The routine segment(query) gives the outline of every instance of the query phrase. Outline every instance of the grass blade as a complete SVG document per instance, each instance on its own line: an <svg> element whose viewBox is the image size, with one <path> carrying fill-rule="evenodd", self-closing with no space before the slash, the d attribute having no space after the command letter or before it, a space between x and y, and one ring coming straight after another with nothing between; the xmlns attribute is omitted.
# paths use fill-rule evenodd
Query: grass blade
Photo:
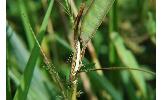
<svg viewBox="0 0 162 100"><path fill-rule="evenodd" d="M90 6L85 15L82 22L81 29L81 37L83 44L83 46L87 44L87 43L92 37L93 36L100 25L103 19L106 15L107 13L110 9L114 1L115 0L93 0L93 1Z"/></svg>
<svg viewBox="0 0 162 100"><path fill-rule="evenodd" d="M8 65L7 63L7 69L6 67L7 71L6 69L6 75L7 79L6 80L6 88L7 98L5 99L10 100L11 100L11 94L10 83L10 79L8 69L9 71Z"/></svg>
<svg viewBox="0 0 162 100"><path fill-rule="evenodd" d="M119 33L114 32L112 33L110 38L111 38L114 44L116 49L119 56L119 57L124 65L129 68L130 67L135 68L139 68L139 64L137 62L135 58L131 52L132 51L127 50L122 39L118 34ZM130 70L130 74L131 73L134 80L137 86L140 90L145 98L146 95L146 84L144 80L144 78L141 72L137 72L133 71Z"/></svg>
<svg viewBox="0 0 162 100"><path fill-rule="evenodd" d="M25 47L22 40L21 39L17 34L12 28L11 26L7 24L7 29L6 33L7 33L8 44L10 48L8 49L14 52L9 52L8 55L12 53L13 55L14 56L15 56L18 66L13 68L13 67L9 66L12 64L12 66L14 66L12 62L10 62L11 56L10 59L6 62L9 62L6 64L10 64L8 66L12 67L9 70L9 76L11 80L14 80L14 84L15 82L16 86L18 86L20 82L19 82L21 77L19 77L24 70L29 57L29 53ZM36 65L36 68L34 72L32 80L28 94L27 99L29 99L34 100L34 96L38 97L37 98L37 99L42 100L48 99L51 95L47 92L46 87L45 88L44 84L47 84L50 89L52 89L53 94L55 95L57 91L58 94L58 92L56 88L50 80L48 80L48 77L44 77L45 74L44 73L40 73L42 72L40 68ZM17 73L16 71L17 69ZM33 92L34 90L34 94ZM41 95L42 94L44 95Z"/></svg>
<svg viewBox="0 0 162 100"><path fill-rule="evenodd" d="M34 45L34 40L30 30L27 24L27 21L29 24L29 19L27 13L25 5L23 0L19 0L19 5L21 18L23 23L23 25L25 29L26 34L28 43L30 49L31 51ZM24 16L26 17L23 17Z"/></svg>
<svg viewBox="0 0 162 100"><path fill-rule="evenodd" d="M148 14L148 19L145 25L146 25L146 27L148 32L147 32L150 37L151 41L155 44L156 44L156 23L154 19L153 20L153 15L150 11Z"/></svg>
<svg viewBox="0 0 162 100"><path fill-rule="evenodd" d="M39 55L39 46L38 48L37 43L35 43L34 47L31 53L31 55L26 66L24 73L21 80L20 86L17 88L16 93L14 97L14 100L25 100L27 96L29 88L32 78L36 62ZM41 44L41 42L43 39L44 34L47 26L49 17L51 13L54 1L55 0L51 0L47 11L45 17L41 26L41 28L38 35L38 40Z"/></svg>
<svg viewBox="0 0 162 100"><path fill-rule="evenodd" d="M108 55L110 64L114 64L116 60L116 57L115 48L112 42L113 41L110 41L109 37L110 39L110 34L115 31L116 32L118 27L117 26L118 21L117 18L117 12L118 14L117 9L118 5L117 4L117 0L115 1L114 2L113 6L109 12L110 13L106 15L108 15L108 42L109 54Z"/></svg>
<svg viewBox="0 0 162 100"><path fill-rule="evenodd" d="M119 93L121 92L118 92L114 86L110 81L111 80L107 79L103 74L102 76L98 74L96 73L98 72L93 72L89 71L88 67L89 69L94 68L95 64L94 66L94 63L90 63L86 58L83 59L83 63L85 66L85 70L83 67L80 72L84 71L89 77L90 81L93 86L91 87L94 87L94 92L96 89L96 92L104 90L109 94L111 95L112 99L113 100L123 100L122 97L123 96ZM87 67L87 71L86 69Z"/></svg>
<svg viewBox="0 0 162 100"><path fill-rule="evenodd" d="M106 90L106 92L110 93L111 97L112 95L113 100L122 100L122 96L120 94L108 80L103 76L99 75L95 72L89 72L91 73L87 73L92 83L95 83L93 85L97 86L95 87L99 89L96 90L103 88L102 89ZM95 85L96 84L98 85Z"/></svg>

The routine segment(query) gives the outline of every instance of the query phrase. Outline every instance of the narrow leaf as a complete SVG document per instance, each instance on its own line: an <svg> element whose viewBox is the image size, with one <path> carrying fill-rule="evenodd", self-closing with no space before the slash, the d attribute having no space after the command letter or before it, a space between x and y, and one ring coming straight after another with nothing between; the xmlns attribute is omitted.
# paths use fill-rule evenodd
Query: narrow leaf
<svg viewBox="0 0 162 100"><path fill-rule="evenodd" d="M89 72L91 73L87 73L92 83L94 82L93 86L94 84L98 84L96 86L97 89L98 87L97 92L99 89L103 89L111 95L113 99L111 100L122 100L122 97L120 93L114 88L113 84L111 84L111 82L103 76L99 75L95 72Z"/></svg>
<svg viewBox="0 0 162 100"><path fill-rule="evenodd" d="M146 27L148 32L147 32L150 36L151 41L155 44L156 44L156 23L154 19L153 20L153 15L150 11L148 14L148 21L146 23Z"/></svg>
<svg viewBox="0 0 162 100"><path fill-rule="evenodd" d="M134 68L139 68L139 65L136 60L132 53L132 52L127 49L126 48L124 44L123 39L117 34L119 33L114 32L112 33L110 38L111 38L114 44L117 51L119 57L122 62L125 66L129 68L129 67ZM142 93L144 97L145 95L146 97L146 84L144 80L144 78L142 74L142 72L138 72L136 71L130 70L130 74L131 73L135 83Z"/></svg>
<svg viewBox="0 0 162 100"><path fill-rule="evenodd" d="M99 91L101 89L102 90L103 89L104 90L111 95L113 100L122 100L122 96L121 95L118 91L118 89L117 91L113 84L112 85L109 79L108 79L104 76L102 76L98 74L95 72L90 72L86 74L88 75L92 85L93 85L94 88L95 86L95 90ZM89 61L85 58L83 60L84 64L89 66L90 67L94 67L94 63L90 63L89 65Z"/></svg>
<svg viewBox="0 0 162 100"><path fill-rule="evenodd" d="M9 69L9 70L8 74L12 81L13 79L15 84L18 86L20 82L19 82L21 77L18 76L22 74L20 73L23 72L25 68L25 66L28 60L29 56L29 52L26 48L22 40L21 39L13 29L10 25L7 24L6 34L7 34L8 43L11 47L8 49L12 51L13 56L15 56L16 61L18 65L19 66ZM32 82L31 83L30 88L32 89L29 89L27 99L35 100L33 99L36 97L38 98L36 99L43 100L48 99L51 95L47 92L44 84L47 84L50 89L52 89L52 92L56 93L56 90L58 94L58 92L56 88L53 84L52 81L48 80L48 77L44 77L44 73L40 73L43 71L36 65L36 68L33 74ZM12 62L8 61L7 64L9 63L10 65L14 66ZM45 95L40 95L43 94ZM33 92L34 90L34 94Z"/></svg>
<svg viewBox="0 0 162 100"><path fill-rule="evenodd" d="M16 91L16 93L14 97L14 100L25 100L27 96L30 85L32 78L36 62L39 55L39 48L36 42L34 46L34 47L31 53L31 55L26 66L24 73L22 76L22 78L19 86ZM39 32L38 37L39 42L41 43L42 40L47 26L49 17L51 13L54 1L55 0L51 0L51 2L50 3L44 19Z"/></svg>
<svg viewBox="0 0 162 100"><path fill-rule="evenodd" d="M27 21L29 24L29 19L27 13L25 5L23 0L19 0L19 5L21 18L23 23L23 25L25 29L25 31L27 38L28 43L30 50L33 48L34 44L34 40L30 30L27 24ZM24 16L25 16L25 17L24 18Z"/></svg>
<svg viewBox="0 0 162 100"><path fill-rule="evenodd" d="M9 71L8 73L9 68L7 67L9 67L7 62L7 66L6 70L7 68L6 73L6 78L7 76L6 83L6 88L7 98L5 99L10 100L11 100L11 95L10 82Z"/></svg>
<svg viewBox="0 0 162 100"><path fill-rule="evenodd" d="M100 25L104 17L105 17L107 13L110 9L114 1L115 0L93 0L83 19L81 26L81 37L83 45L83 46L87 44L88 42L92 37L93 36Z"/></svg>

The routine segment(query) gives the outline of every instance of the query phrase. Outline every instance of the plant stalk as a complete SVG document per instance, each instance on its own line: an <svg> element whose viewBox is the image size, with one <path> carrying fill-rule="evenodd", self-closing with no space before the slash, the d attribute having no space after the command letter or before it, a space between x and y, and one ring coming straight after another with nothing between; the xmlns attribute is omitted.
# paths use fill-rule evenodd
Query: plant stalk
<svg viewBox="0 0 162 100"><path fill-rule="evenodd" d="M77 95L77 80L75 80L76 82L74 84L73 82L72 88L73 86L72 91L72 96L71 100L77 100L76 95Z"/></svg>

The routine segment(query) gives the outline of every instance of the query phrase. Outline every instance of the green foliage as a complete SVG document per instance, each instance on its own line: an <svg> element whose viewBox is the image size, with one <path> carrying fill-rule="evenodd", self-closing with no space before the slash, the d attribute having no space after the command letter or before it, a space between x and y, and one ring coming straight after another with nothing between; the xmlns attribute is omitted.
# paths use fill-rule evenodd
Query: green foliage
<svg viewBox="0 0 162 100"><path fill-rule="evenodd" d="M124 99L133 100L154 100L156 95L156 77L152 75L149 75L145 72L155 71L156 62L155 58L156 42L156 16L154 0L147 2L148 1L134 0L133 1L127 0L83 0L87 3L79 25L81 38L83 41L83 47L91 39L93 45L86 50L83 61L82 60L83 66L78 73L78 84L76 85L74 99L85 100L92 98L100 100L126 100ZM38 100L64 100L66 99L70 100L72 92L71 89L74 88L69 81L69 77L71 65L65 63L69 55L69 53L73 51L73 26L73 18L72 14L77 7L78 9L82 1L76 0L72 0L75 2L70 2L71 0L67 0L63 1L59 0L24 0L12 1L7 0L7 25L6 25L7 41L7 100ZM103 75L98 74L94 58L96 56L100 64ZM136 52L127 44L131 44L132 43L143 48L137 48L142 52ZM51 60L46 59L43 55L39 57L41 51L43 50L45 55ZM139 69L143 68L146 70L137 71L129 69L130 68ZM79 97L75 98L79 91L84 91ZM32 35L37 36L35 39ZM42 42L41 49L39 46ZM96 34L94 38L92 38L94 34ZM41 67L46 65L46 68ZM45 61L51 62L49 64ZM82 76L84 72L84 77Z"/></svg>
<svg viewBox="0 0 162 100"><path fill-rule="evenodd" d="M98 28L102 22L104 17L105 17L110 8L112 7L114 0L94 0L91 4L86 13L83 19L81 26L81 38L83 42L83 46L87 44L87 43L92 37L95 33Z"/></svg>
<svg viewBox="0 0 162 100"><path fill-rule="evenodd" d="M114 44L120 59L121 59L122 63L127 67L135 68L139 68L139 64L137 63L135 58L131 52L132 51L127 50L125 46L124 45L122 38L117 34L119 33L115 33L115 32L111 34L111 38ZM134 79L136 84L141 90L144 96L146 96L146 87L145 83L146 84L144 80L143 76L141 72L136 72L132 70L132 71L130 70L131 73Z"/></svg>
<svg viewBox="0 0 162 100"><path fill-rule="evenodd" d="M155 28L156 24L155 21L153 17L153 14L150 12L148 12L148 20L146 24L146 27L148 31L148 33L150 36L151 41L155 44L156 44L156 37L155 39L156 31L156 26Z"/></svg>
<svg viewBox="0 0 162 100"><path fill-rule="evenodd" d="M26 66L26 68L23 75L21 80L20 85L18 88L14 97L14 100L25 100L27 96L30 85L32 78L34 70L38 55L39 55L39 51L38 53L39 49L38 46L35 42L35 45L33 49L30 57ZM50 4L44 19L42 24L40 30L38 38L39 42L41 42L43 38L48 22L49 17L52 10L54 0L51 0ZM26 20L26 24L28 23ZM28 30L30 30L29 27Z"/></svg>
<svg viewBox="0 0 162 100"><path fill-rule="evenodd" d="M117 100L122 100L122 96L121 95L114 87L108 80L107 78L106 80L106 78L99 75L96 73L92 72L87 74L89 75L91 81L96 84L95 85L94 87L97 93L98 88L99 90L101 90L99 89L104 90L109 93L112 97L112 99Z"/></svg>
<svg viewBox="0 0 162 100"><path fill-rule="evenodd" d="M10 69L9 70L8 74L11 79L15 81L13 82L18 86L20 82L21 76L20 77L20 72L23 72L24 69L28 59L29 55L29 53L25 47L24 43L23 42L17 34L17 33L14 32L12 28L8 25L7 32L7 38L9 39L8 44L10 44L8 49L7 58L8 56L7 64L11 67L6 67ZM38 66L37 64L34 72L33 79L30 86L31 89L29 89L28 96L27 98L34 99L45 100L43 99L50 98L50 96L47 91L46 87L45 88L44 84L48 84L46 86L51 88L56 90L56 89L49 80L44 73L41 73L41 69L38 68ZM12 62L13 56L16 56L14 57L18 60L16 62L18 65L16 68L14 64L13 66L13 60ZM56 95L55 91L50 94ZM12 53L13 55L8 55ZM33 95L33 91L34 93L36 95ZM40 95L43 94L45 95ZM16 44L18 45L15 45ZM11 83L11 80L10 81Z"/></svg>
<svg viewBox="0 0 162 100"><path fill-rule="evenodd" d="M30 50L32 49L34 44L34 40L28 25L27 24L29 23L29 19L28 16L24 2L22 0L18 0L19 4L18 3L19 6L21 18L26 32L25 32L27 37ZM24 18L24 16L25 16L25 17Z"/></svg>

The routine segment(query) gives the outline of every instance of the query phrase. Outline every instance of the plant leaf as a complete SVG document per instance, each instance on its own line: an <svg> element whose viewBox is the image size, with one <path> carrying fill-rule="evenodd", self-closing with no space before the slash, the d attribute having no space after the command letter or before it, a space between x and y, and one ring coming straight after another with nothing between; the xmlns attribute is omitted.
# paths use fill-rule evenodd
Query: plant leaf
<svg viewBox="0 0 162 100"><path fill-rule="evenodd" d="M16 91L16 93L14 97L14 100L25 100L27 96L30 85L32 78L36 62L39 55L39 48L36 42L34 46L34 47L31 53L31 55L26 66L24 73L23 73L21 81L19 86ZM45 15L45 17L42 24L38 35L38 39L40 43L41 43L41 42L43 39L44 34L47 26L49 17L51 13L54 1L55 0L51 0L47 11Z"/></svg>
<svg viewBox="0 0 162 100"><path fill-rule="evenodd" d="M20 9L20 13L23 24L23 25L25 29L25 31L27 38L28 44L31 51L34 45L34 40L30 30L27 24L27 21L29 23L30 22L28 17L25 5L23 0L19 0L19 4L18 4ZM24 16L25 16L25 17L24 18Z"/></svg>
<svg viewBox="0 0 162 100"><path fill-rule="evenodd" d="M113 84L109 83L111 82L107 80L109 79L104 78L106 77L104 76L99 75L95 72L91 72L87 73L90 79L93 84L93 86L94 84L97 89L98 87L97 92L99 88L100 89L103 89L107 91L105 92L107 92L111 95L113 99L111 100L122 100L122 97L120 93L114 88Z"/></svg>
<svg viewBox="0 0 162 100"><path fill-rule="evenodd" d="M7 24L7 28L6 30L8 42L9 45L11 46L9 50L14 51L12 52L11 52L16 59L18 66L13 68L13 67L10 68L8 73L10 78L13 80L17 87L19 84L20 78L19 76L24 70L26 64L29 57L29 53L25 47L24 43L14 30L13 30L11 26ZM30 98L32 100L36 97L35 96L40 100L48 99L48 98L52 96L48 93L47 92L45 87L44 84L47 84L50 89L52 89L53 94L56 95L56 90L58 94L58 92L56 88L50 80L48 80L48 77L44 77L45 73L41 73L41 69L36 65L36 68L34 72L32 81L30 87L27 98L28 99ZM8 61L7 64L11 62L9 61ZM14 66L12 62L11 64ZM40 95L43 94L45 95ZM40 84L37 84L38 83Z"/></svg>
<svg viewBox="0 0 162 100"><path fill-rule="evenodd" d="M9 69L8 67L9 67L7 62L6 75L7 79L6 80L6 88L7 98L5 99L10 100L11 100L11 95L10 82L9 71L8 73Z"/></svg>
<svg viewBox="0 0 162 100"><path fill-rule="evenodd" d="M107 79L103 74L102 76L98 74L96 73L98 72L87 72L89 73L85 73L88 75L92 85L93 85L94 88L95 86L95 91L96 89L98 93L98 90L103 89L104 90L112 96L113 100L122 100L122 96L121 95L115 88L113 84L112 85L109 79ZM94 63L90 63L85 57L83 60L83 62L86 66L87 64L89 68L90 66L91 68L94 67Z"/></svg>
<svg viewBox="0 0 162 100"><path fill-rule="evenodd" d="M81 73L82 72L86 72L91 69L94 69L95 67L95 63L91 63L87 64L86 62L85 65L83 61L84 66L80 68Z"/></svg>
<svg viewBox="0 0 162 100"><path fill-rule="evenodd" d="M81 45L85 46L95 33L98 28L100 25L103 19L106 15L107 13L110 9L112 5L115 0L93 0L84 17L83 16L83 20L81 26L81 36L82 42L83 44Z"/></svg>
<svg viewBox="0 0 162 100"><path fill-rule="evenodd" d="M148 14L148 21L146 23L146 27L148 32L147 32L150 36L151 41L155 44L156 44L156 23L154 19L153 20L153 15L150 11Z"/></svg>
<svg viewBox="0 0 162 100"><path fill-rule="evenodd" d="M139 68L139 65L136 60L132 53L132 52L127 49L126 48L124 44L123 40L118 33L114 32L112 32L110 37L113 42L113 44L114 44L120 59L122 62L126 67ZM130 74L131 73L133 78L135 82L135 83L142 93L144 97L145 95L146 97L146 84L144 80L144 78L141 72L134 71L130 70Z"/></svg>

